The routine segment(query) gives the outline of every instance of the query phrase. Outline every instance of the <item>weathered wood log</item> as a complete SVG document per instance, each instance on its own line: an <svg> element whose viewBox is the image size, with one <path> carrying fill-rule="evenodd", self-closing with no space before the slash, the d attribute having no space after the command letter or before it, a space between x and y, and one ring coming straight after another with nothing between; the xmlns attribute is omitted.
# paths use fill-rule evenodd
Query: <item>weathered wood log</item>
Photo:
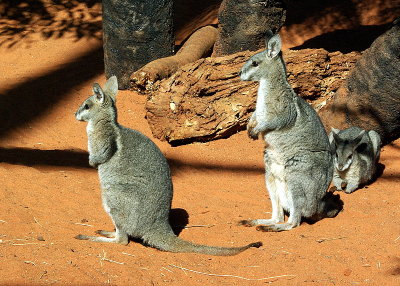
<svg viewBox="0 0 400 286"><path fill-rule="evenodd" d="M254 109L258 83L239 81L238 72L244 63L254 52L247 51L223 57L206 58L184 66L169 78L161 81L156 84L146 105L148 121L154 136L162 140L167 140L171 145L176 145L199 141L205 141L227 137L244 128L251 113ZM359 53L342 54L338 52L330 53L322 49L308 49L296 51L289 50L283 54L287 63L288 75L289 80L298 94L312 100L315 105L323 106L325 98L333 95L334 91L338 88L359 56Z"/></svg>
<svg viewBox="0 0 400 286"><path fill-rule="evenodd" d="M382 142L386 144L400 137L400 29L399 22L388 31L376 39L373 43L370 48L366 50L356 64L350 75L338 90L334 96L321 111L320 115L323 122L328 131L333 127L342 129L352 126L358 126L364 129L368 130L372 129L378 132L382 138Z"/></svg>
<svg viewBox="0 0 400 286"><path fill-rule="evenodd" d="M219 33L214 49L213 56L220 56L227 55L246 50L255 51L265 46L265 38L267 29L276 32L283 26L286 18L286 8L282 0L224 0L221 4L218 14L219 26L218 25Z"/></svg>
<svg viewBox="0 0 400 286"><path fill-rule="evenodd" d="M168 57L158 59L151 62L133 73L130 78L132 88L151 90L154 82L171 76L180 67L184 65L195 61L210 54L216 39L218 31L215 27L209 26L205 26L194 32L188 39L175 55Z"/></svg>
<svg viewBox="0 0 400 286"><path fill-rule="evenodd" d="M105 72L107 77L114 75L118 77L119 88L124 89L129 87L129 79L132 72L138 69L154 59L173 55L174 41L172 15L173 0L154 0L150 1L130 0L102 0L103 12L103 31L104 35L103 40L105 68Z"/></svg>

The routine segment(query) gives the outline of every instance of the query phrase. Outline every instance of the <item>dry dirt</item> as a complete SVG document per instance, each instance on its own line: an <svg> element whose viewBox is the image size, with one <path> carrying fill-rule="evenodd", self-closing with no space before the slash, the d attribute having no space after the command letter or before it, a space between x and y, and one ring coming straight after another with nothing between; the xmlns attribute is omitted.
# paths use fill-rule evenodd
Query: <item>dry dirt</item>
<svg viewBox="0 0 400 286"><path fill-rule="evenodd" d="M91 234L98 229L111 229L113 224L102 209L97 174L87 163L85 124L75 120L73 114L79 105L91 92L91 83L96 82L104 83L101 43L99 39L76 39L67 35L57 39L32 35L29 42L22 40L12 47L0 46L0 202L0 285L44 285L48 284L99 285L261 285L269 283L276 285L399 285L400 281L400 197L398 193L400 178L400 140L383 148L381 163L384 167L383 174L376 182L350 195L341 194L345 210L335 218L323 220L312 225L305 223L293 230L281 233L261 233L252 228L237 226L236 221L243 219L268 217L271 207L264 184L262 153L262 142L249 140L243 131L226 140L176 147L154 140L171 163L175 190L171 223L178 227L187 226L179 233L182 238L204 244L224 246L241 245L260 240L265 244L259 249L252 249L233 257L214 257L197 254L175 254L162 252L131 241L128 246L112 245L79 241L72 238L78 234ZM138 130L151 137L150 131L144 116L145 97L123 90L118 96L119 120L121 124Z"/></svg>

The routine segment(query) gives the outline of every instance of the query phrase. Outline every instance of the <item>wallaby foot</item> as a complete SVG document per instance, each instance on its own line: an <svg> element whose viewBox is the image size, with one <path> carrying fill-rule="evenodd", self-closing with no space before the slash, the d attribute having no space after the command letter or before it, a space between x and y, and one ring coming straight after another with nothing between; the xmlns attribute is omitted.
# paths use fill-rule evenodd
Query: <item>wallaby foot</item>
<svg viewBox="0 0 400 286"><path fill-rule="evenodd" d="M261 225L272 225L276 224L282 221L279 221L275 219L256 219L254 220L242 220L238 222L238 225L242 225L246 227L249 227Z"/></svg>
<svg viewBox="0 0 400 286"><path fill-rule="evenodd" d="M288 221L287 223L275 223L271 224L263 222L262 225L257 226L256 230L258 231L269 232L277 232L289 230L296 227L300 225L301 219L301 214L293 209L291 211L291 215L289 216ZM271 221L269 220L263 220L266 221Z"/></svg>
<svg viewBox="0 0 400 286"><path fill-rule="evenodd" d="M349 184L346 186L345 193L349 194L355 191L358 187L358 185L353 184Z"/></svg>
<svg viewBox="0 0 400 286"><path fill-rule="evenodd" d="M282 224L264 225L260 225L256 227L257 232L258 231L267 232L277 232L289 230L295 227L297 227L291 223L284 223Z"/></svg>
<svg viewBox="0 0 400 286"><path fill-rule="evenodd" d="M117 243L118 244L127 245L129 242L129 238L127 234L126 233L122 233L118 231L114 232L102 231L98 231L95 233L97 233L104 236L105 237L89 236L88 236L80 234L74 237L79 240L87 240L97 242ZM114 234L113 236L111 235Z"/></svg>

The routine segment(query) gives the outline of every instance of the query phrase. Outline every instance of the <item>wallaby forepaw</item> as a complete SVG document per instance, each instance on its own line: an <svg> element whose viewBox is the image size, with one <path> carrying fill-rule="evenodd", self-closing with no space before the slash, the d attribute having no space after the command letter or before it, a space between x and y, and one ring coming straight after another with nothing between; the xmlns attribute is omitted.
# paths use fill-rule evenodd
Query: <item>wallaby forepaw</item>
<svg viewBox="0 0 400 286"><path fill-rule="evenodd" d="M247 129L247 131L248 137L254 140L257 140L258 138L258 132L255 132L253 128L251 128Z"/></svg>
<svg viewBox="0 0 400 286"><path fill-rule="evenodd" d="M253 224L252 220L240 220L239 222L238 220L238 225L239 225L247 227L251 227L255 225Z"/></svg>
<svg viewBox="0 0 400 286"><path fill-rule="evenodd" d="M96 169L97 169L98 165L96 162L92 161L89 160L89 165Z"/></svg>

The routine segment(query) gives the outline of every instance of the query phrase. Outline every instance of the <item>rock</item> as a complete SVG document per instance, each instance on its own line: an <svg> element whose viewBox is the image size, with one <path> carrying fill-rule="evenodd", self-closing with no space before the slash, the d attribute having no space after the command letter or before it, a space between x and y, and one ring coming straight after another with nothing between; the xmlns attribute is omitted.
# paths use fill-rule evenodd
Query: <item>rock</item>
<svg viewBox="0 0 400 286"><path fill-rule="evenodd" d="M370 48L365 51L346 80L340 87L334 96L320 112L321 118L328 131L333 127L343 129L352 126L357 126L364 129L369 130L373 129L379 133L384 144L392 141L400 137L400 86L399 82L400 76L400 29L399 22L389 30L374 41Z"/></svg>

